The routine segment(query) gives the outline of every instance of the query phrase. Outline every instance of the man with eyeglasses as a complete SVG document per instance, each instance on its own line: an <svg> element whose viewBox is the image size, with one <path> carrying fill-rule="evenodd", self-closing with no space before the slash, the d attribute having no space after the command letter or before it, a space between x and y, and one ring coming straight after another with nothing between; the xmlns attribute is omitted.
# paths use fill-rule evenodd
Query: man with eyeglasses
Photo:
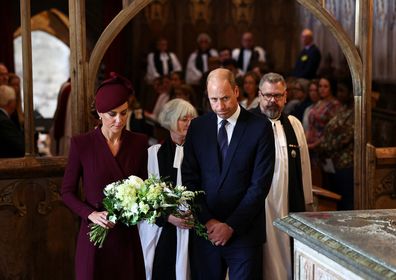
<svg viewBox="0 0 396 280"><path fill-rule="evenodd" d="M306 210L306 205L310 205L313 201L310 163L307 144L305 137L303 128L299 120L293 116L287 116L282 112L286 103L287 87L284 78L280 75L276 73L268 73L263 76L259 85L259 106L251 110L255 114L263 116L267 118L271 121L275 139L275 152L276 156L274 174L270 191L265 201L266 223L266 232L267 240L264 244L263 258L264 262L263 268L264 274L264 279L292 279L292 265L291 261L292 247L289 236L275 228L272 223L277 218L284 217L290 212L300 212Z"/></svg>

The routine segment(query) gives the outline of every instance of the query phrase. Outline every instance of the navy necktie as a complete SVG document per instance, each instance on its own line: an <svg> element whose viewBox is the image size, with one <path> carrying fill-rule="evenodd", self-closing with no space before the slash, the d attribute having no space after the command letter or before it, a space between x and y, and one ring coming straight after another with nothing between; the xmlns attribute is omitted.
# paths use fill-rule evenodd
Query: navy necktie
<svg viewBox="0 0 396 280"><path fill-rule="evenodd" d="M224 119L221 122L221 126L218 133L218 142L220 150L220 153L222 157L222 164L224 161L227 153L228 145L228 140L226 128L225 126L228 124L228 121Z"/></svg>

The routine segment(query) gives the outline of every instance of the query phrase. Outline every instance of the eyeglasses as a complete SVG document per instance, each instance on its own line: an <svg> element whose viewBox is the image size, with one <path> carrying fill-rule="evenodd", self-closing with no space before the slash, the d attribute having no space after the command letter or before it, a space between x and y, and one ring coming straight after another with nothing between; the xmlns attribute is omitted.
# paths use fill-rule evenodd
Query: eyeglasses
<svg viewBox="0 0 396 280"><path fill-rule="evenodd" d="M270 101L272 98L277 101L280 101L285 95L284 93L280 94L281 93L274 94L268 93L264 93L260 91L259 90L259 94L267 101Z"/></svg>

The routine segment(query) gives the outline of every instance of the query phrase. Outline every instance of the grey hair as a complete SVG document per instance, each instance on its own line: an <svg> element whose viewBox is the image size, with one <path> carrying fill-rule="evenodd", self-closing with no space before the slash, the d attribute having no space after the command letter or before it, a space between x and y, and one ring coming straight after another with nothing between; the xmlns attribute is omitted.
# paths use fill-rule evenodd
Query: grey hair
<svg viewBox="0 0 396 280"><path fill-rule="evenodd" d="M273 84L277 84L275 83L281 82L285 89L285 90L287 89L287 85L283 76L277 73L276 73L271 72L266 74L261 78L259 86L261 88L264 83L267 82Z"/></svg>
<svg viewBox="0 0 396 280"><path fill-rule="evenodd" d="M7 85L1 85L0 88L0 106L5 106L11 101L16 99L16 94L14 88L11 87Z"/></svg>
<svg viewBox="0 0 396 280"><path fill-rule="evenodd" d="M203 39L207 39L210 44L211 42L211 37L206 33L200 33L197 38L197 43L198 43Z"/></svg>
<svg viewBox="0 0 396 280"><path fill-rule="evenodd" d="M177 131L177 122L179 119L189 115L193 117L197 117L197 112L193 105L192 106L189 102L179 98L177 98L169 101L165 104L158 117L158 120L161 126L168 130L173 131Z"/></svg>

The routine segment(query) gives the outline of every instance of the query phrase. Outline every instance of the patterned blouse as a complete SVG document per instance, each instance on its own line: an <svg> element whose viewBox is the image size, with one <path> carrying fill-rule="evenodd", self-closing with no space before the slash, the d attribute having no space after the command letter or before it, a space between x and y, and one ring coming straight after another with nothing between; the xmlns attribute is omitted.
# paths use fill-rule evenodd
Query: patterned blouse
<svg viewBox="0 0 396 280"><path fill-rule="evenodd" d="M333 118L335 116L340 106L339 100L332 98L328 100L321 100L314 104L309 114L308 119L309 125L307 133L307 140L308 144L314 143L318 140L323 136L323 132L325 127L332 117Z"/></svg>
<svg viewBox="0 0 396 280"><path fill-rule="evenodd" d="M324 157L328 157L332 159L334 165L336 169L348 168L353 166L354 149L354 112L353 108L348 108L344 107L339 110L336 116L330 120L325 129L324 133L324 137L320 145L320 149L321 153Z"/></svg>

